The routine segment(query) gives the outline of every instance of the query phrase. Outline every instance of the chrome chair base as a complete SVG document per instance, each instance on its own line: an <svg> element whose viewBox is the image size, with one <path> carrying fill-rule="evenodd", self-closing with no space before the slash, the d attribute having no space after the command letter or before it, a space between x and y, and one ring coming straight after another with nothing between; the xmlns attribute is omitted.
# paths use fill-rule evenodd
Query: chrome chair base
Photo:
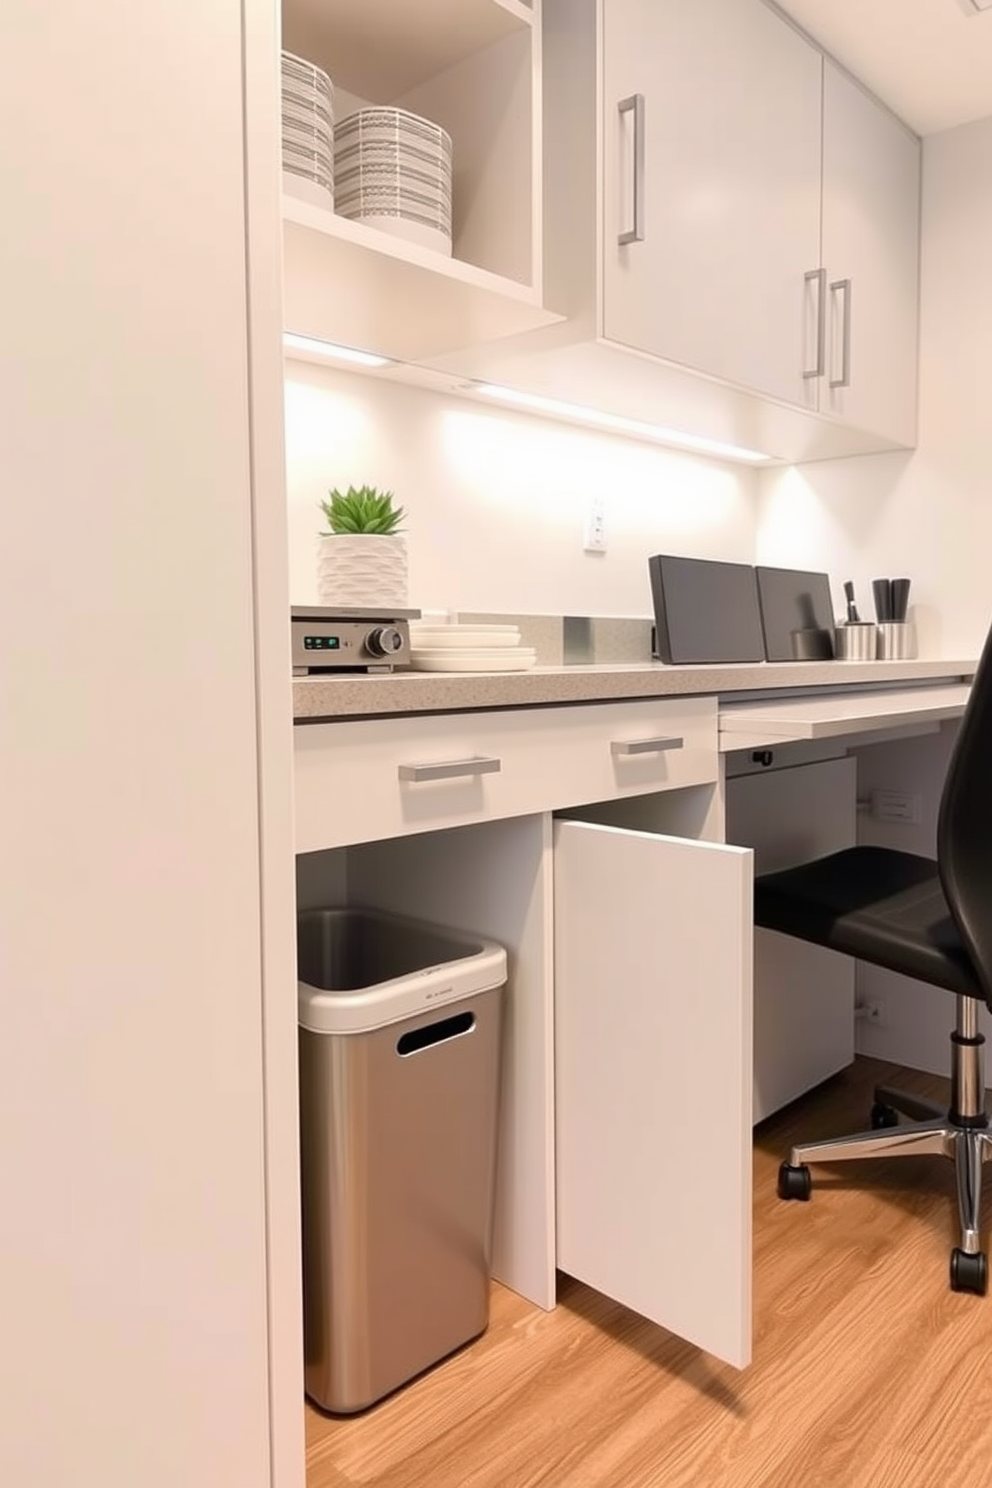
<svg viewBox="0 0 992 1488"><path fill-rule="evenodd" d="M783 1199L808 1199L812 1188L808 1164L866 1158L896 1158L926 1154L942 1156L954 1161L961 1240L951 1255L950 1281L952 1289L985 1294L988 1282L987 1258L981 1247L981 1211L982 1167L992 1159L992 1134L984 1103L983 1037L978 1031L977 1006L973 998L957 997L957 1024L952 1037L952 1097L949 1109L921 1097L883 1085L876 1087L871 1129L842 1137L795 1145L779 1170L778 1193ZM900 1123L899 1113L914 1119Z"/></svg>
<svg viewBox="0 0 992 1488"><path fill-rule="evenodd" d="M862 1158L887 1158L934 1154L952 1159L955 1165L961 1236L960 1248L968 1255L980 1252L981 1169L984 1163L992 1159L992 1135L987 1128L964 1128L955 1126L944 1113L938 1118L907 1123L885 1130L869 1130L838 1139L801 1144L791 1149L789 1163L794 1168L817 1162L833 1162ZM891 1091L885 1104L899 1109Z"/></svg>

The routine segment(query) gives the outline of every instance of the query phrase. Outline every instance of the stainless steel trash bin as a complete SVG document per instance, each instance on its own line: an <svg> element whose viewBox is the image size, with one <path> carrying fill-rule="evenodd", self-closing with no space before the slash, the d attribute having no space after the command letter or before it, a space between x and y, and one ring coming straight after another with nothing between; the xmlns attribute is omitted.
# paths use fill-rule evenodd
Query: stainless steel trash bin
<svg viewBox="0 0 992 1488"><path fill-rule="evenodd" d="M383 913L351 908L302 911L298 918L299 1028L304 1267L306 1391L321 1408L344 1414L363 1409L486 1329L488 1314L502 1006L507 957L501 946Z"/></svg>

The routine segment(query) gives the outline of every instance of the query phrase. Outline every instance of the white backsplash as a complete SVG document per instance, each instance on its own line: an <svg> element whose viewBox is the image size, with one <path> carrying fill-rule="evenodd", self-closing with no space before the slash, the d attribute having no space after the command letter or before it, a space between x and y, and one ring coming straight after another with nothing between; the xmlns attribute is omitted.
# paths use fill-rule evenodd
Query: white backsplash
<svg viewBox="0 0 992 1488"><path fill-rule="evenodd" d="M317 505L331 486L366 483L391 489L408 512L411 605L420 609L646 617L652 615L647 558L657 551L748 562L755 556L756 478L752 470L675 452L638 441L586 430L366 376L291 362L286 367L286 418L291 598L297 604L316 602L315 542L323 521ZM605 554L585 554L581 542L592 496L604 497L609 547Z"/></svg>

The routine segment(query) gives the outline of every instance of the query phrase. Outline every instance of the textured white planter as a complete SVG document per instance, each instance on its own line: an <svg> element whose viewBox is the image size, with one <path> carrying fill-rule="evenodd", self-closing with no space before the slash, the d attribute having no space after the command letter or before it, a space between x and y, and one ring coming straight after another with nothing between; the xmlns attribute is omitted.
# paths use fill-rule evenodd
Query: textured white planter
<svg viewBox="0 0 992 1488"><path fill-rule="evenodd" d="M408 591L408 561L406 541L404 535L354 534L332 534L318 537L318 590L321 605L386 610L406 608Z"/></svg>

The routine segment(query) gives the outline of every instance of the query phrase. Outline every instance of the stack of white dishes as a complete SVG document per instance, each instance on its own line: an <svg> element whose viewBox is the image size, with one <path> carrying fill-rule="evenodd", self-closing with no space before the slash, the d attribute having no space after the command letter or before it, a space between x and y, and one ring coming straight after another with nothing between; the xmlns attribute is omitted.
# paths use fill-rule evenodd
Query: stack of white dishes
<svg viewBox="0 0 992 1488"><path fill-rule="evenodd" d="M536 650L520 646L520 632L518 626L494 624L444 624L433 626L412 621L410 625L411 665L415 670L455 672L504 672L528 670L536 664Z"/></svg>
<svg viewBox="0 0 992 1488"><path fill-rule="evenodd" d="M338 122L334 142L336 190L336 209L339 214L450 255L452 210L452 141L444 129L430 121L397 107L366 108Z"/></svg>
<svg viewBox="0 0 992 1488"><path fill-rule="evenodd" d="M334 208L333 124L333 86L327 74L313 64L283 50L281 60L282 165L284 192L325 208Z"/></svg>

